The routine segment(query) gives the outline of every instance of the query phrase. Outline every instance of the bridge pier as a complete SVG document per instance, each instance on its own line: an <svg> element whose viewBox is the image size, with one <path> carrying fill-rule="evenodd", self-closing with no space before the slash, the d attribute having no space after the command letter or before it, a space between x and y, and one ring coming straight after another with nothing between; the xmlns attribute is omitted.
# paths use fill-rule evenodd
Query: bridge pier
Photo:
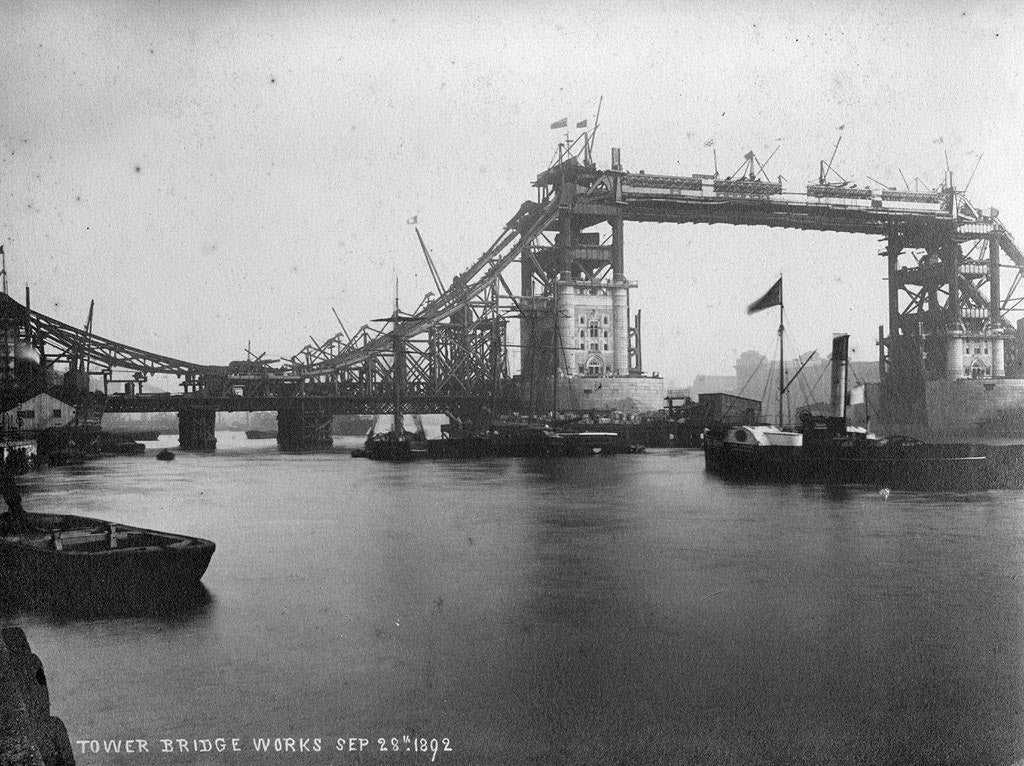
<svg viewBox="0 0 1024 766"><path fill-rule="evenodd" d="M325 451L331 449L333 442L331 434L332 415L321 411L310 411L299 408L277 412L278 430L277 441L280 449L290 451Z"/></svg>
<svg viewBox="0 0 1024 766"><path fill-rule="evenodd" d="M215 450L217 441L215 434L216 411L209 409L190 408L181 410L178 414L179 424L179 445L182 450L201 452L211 452Z"/></svg>

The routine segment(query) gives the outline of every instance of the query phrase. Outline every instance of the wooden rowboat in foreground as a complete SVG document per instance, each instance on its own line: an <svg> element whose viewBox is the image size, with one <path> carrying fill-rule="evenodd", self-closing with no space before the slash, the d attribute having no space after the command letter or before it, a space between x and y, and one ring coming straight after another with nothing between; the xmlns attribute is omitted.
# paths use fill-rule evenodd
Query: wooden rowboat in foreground
<svg viewBox="0 0 1024 766"><path fill-rule="evenodd" d="M25 513L18 522L3 516L4 525L0 530L0 587L9 594L29 595L40 600L71 598L129 598L149 596L171 596L183 589L194 587L205 573L215 549L215 544L208 540L112 523L97 519L72 515Z"/></svg>

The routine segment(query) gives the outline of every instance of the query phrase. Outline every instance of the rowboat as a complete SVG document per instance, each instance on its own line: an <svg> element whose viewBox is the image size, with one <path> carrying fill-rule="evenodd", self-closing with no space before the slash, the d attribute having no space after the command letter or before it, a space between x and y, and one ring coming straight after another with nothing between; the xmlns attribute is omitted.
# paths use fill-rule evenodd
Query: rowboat
<svg viewBox="0 0 1024 766"><path fill-rule="evenodd" d="M34 599L129 598L172 594L182 588L196 585L205 573L215 549L215 544L207 540L74 515L26 513L16 522L9 514L2 517L5 523L0 531L0 588L12 595L30 596Z"/></svg>

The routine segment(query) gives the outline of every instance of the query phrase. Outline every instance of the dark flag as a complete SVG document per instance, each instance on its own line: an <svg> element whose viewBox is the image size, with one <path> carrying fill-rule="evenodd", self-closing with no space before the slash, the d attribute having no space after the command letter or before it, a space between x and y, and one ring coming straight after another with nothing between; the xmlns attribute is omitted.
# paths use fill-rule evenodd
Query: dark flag
<svg viewBox="0 0 1024 766"><path fill-rule="evenodd" d="M782 293L782 278L780 277L774 285L760 298L749 305L747 310L748 314L756 313L776 305L781 306L783 302Z"/></svg>
<svg viewBox="0 0 1024 766"><path fill-rule="evenodd" d="M567 117L550 124L552 129L566 128L568 120Z"/></svg>
<svg viewBox="0 0 1024 766"><path fill-rule="evenodd" d="M576 128L580 129L589 127L588 126L588 120L585 119L576 123Z"/></svg>

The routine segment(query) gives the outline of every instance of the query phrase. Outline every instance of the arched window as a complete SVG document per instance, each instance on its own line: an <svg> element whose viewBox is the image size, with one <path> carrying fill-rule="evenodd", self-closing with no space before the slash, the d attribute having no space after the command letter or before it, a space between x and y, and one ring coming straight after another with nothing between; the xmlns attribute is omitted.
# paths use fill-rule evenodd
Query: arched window
<svg viewBox="0 0 1024 766"><path fill-rule="evenodd" d="M970 370L970 377L973 379L977 379L985 377L986 371L984 364L979 360L976 359L971 365Z"/></svg>
<svg viewBox="0 0 1024 766"><path fill-rule="evenodd" d="M590 337L595 338L599 337L599 326L597 322L593 320L589 326Z"/></svg>
<svg viewBox="0 0 1024 766"><path fill-rule="evenodd" d="M604 365L600 357L595 355L588 358L586 365L586 374L593 376L601 376Z"/></svg>

